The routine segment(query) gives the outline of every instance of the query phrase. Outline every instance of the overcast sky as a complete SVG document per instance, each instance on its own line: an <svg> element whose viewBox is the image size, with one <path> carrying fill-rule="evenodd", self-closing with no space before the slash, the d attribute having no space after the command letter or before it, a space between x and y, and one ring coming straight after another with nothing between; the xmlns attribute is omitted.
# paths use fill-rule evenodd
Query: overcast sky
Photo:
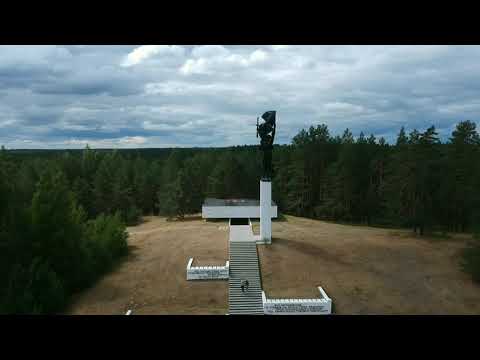
<svg viewBox="0 0 480 360"><path fill-rule="evenodd" d="M241 46L184 46L0 46L0 143L9 148L83 148L88 143L92 147L119 147L222 146L258 143L255 137L256 117L268 110L277 110L278 143L288 143L300 129L325 122L333 135L341 134L348 126L356 137L360 131L393 141L402 125L409 131L415 128L422 130L433 124L445 140L449 136L456 123L462 120L472 120L480 126L480 46L474 46Z"/></svg>

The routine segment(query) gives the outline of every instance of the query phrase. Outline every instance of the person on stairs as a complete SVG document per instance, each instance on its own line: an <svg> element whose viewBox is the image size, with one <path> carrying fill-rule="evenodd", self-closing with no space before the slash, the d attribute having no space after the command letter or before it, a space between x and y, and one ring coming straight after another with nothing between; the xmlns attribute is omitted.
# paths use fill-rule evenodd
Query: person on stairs
<svg viewBox="0 0 480 360"><path fill-rule="evenodd" d="M248 280L242 280L241 285L242 293L243 293L249 290L248 289L249 284Z"/></svg>

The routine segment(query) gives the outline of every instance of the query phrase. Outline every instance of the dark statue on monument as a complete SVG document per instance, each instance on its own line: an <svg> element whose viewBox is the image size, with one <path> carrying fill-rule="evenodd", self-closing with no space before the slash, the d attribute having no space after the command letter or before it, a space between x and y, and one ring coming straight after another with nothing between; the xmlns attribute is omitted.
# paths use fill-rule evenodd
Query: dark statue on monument
<svg viewBox="0 0 480 360"><path fill-rule="evenodd" d="M257 138L259 135L261 139L260 144L260 149L264 152L263 163L263 175L261 180L266 181L271 181L272 173L272 157L273 143L275 135L276 125L276 111L266 111L261 117L265 122L259 125L259 119L257 116Z"/></svg>

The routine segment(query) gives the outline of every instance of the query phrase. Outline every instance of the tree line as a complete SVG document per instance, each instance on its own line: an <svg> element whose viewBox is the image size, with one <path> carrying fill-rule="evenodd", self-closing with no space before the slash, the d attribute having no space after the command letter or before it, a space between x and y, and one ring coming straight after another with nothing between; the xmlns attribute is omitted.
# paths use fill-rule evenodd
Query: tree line
<svg viewBox="0 0 480 360"><path fill-rule="evenodd" d="M382 137L378 140L372 135L366 137L362 132L355 140L348 128L341 136L331 137L325 124L302 131L294 137L292 145L287 153L278 155L278 172L275 180L278 190L275 194L281 204L280 208L297 215L329 220L410 227L422 236L426 231L439 230L458 232L472 231L480 219L480 141L475 122L466 121L458 123L447 143L441 143L434 125L423 132L414 130L408 134L401 127L395 145L388 145Z"/></svg>
<svg viewBox="0 0 480 360"><path fill-rule="evenodd" d="M89 178L95 169L91 168L94 155L88 148L79 162L71 161L68 155L53 159L38 159L32 156L27 159L18 159L2 148L0 157L0 314L31 314L54 313L63 310L74 294L93 284L96 279L114 266L120 258L128 253L127 238L124 220L133 215L106 204L104 194L97 193L104 184L98 181L95 177ZM96 185L94 199L87 197L86 190L90 185L89 181ZM123 199L124 193L117 193L114 206L118 206ZM73 173L80 176L72 178Z"/></svg>
<svg viewBox="0 0 480 360"><path fill-rule="evenodd" d="M128 252L125 226L138 224L142 215L160 215L172 218L200 212L205 197L230 198L258 198L262 155L257 146L244 145L224 148L195 148L112 150L93 150L87 146L84 150L30 151L0 150L0 312L51 312L62 308L73 294L91 284ZM414 130L407 134L404 128L400 129L395 144L361 133L356 139L348 128L340 135L332 136L325 124L300 131L288 145L274 145L273 197L282 213L318 219L374 225L409 227L419 235L434 231L480 233L480 139L474 122L464 121L457 124L448 141L441 143L434 126L422 131ZM463 267L480 281L480 247L478 243L466 250Z"/></svg>

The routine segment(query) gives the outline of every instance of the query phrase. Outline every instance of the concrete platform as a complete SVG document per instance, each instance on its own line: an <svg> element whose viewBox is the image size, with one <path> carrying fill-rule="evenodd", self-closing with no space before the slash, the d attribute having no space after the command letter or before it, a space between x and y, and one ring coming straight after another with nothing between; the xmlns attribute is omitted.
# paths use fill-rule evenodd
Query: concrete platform
<svg viewBox="0 0 480 360"><path fill-rule="evenodd" d="M253 233L252 228L250 221L248 221L248 225L238 225L232 224L232 221L230 221L230 231L229 238L230 242L255 242L255 238Z"/></svg>

